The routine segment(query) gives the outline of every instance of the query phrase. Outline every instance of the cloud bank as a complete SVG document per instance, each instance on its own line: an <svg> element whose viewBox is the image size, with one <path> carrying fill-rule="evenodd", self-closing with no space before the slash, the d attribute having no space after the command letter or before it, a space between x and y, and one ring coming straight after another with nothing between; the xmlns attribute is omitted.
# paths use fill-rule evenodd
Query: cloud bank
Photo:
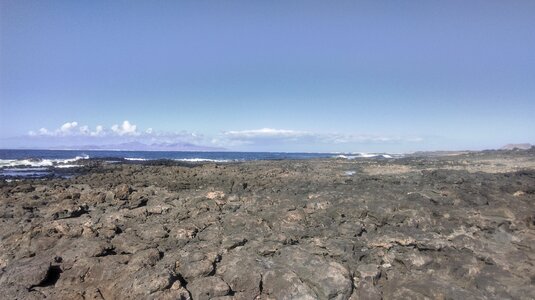
<svg viewBox="0 0 535 300"><path fill-rule="evenodd" d="M250 130L232 131L228 131L224 132L224 135L232 139L245 139L268 138L298 138L308 136L311 134L307 132L291 130L281 129L263 128L261 129Z"/></svg>
<svg viewBox="0 0 535 300"><path fill-rule="evenodd" d="M132 124L127 120L125 120L120 126L116 124L111 127L111 130L115 133L121 136L126 135L138 135L141 133L137 132L137 126L133 124Z"/></svg>
<svg viewBox="0 0 535 300"><path fill-rule="evenodd" d="M54 146L98 145L137 142L148 144L163 143L186 143L210 145L210 139L201 134L192 132L182 131L170 132L162 131L158 131L151 128L143 129L128 120L108 126L98 125L94 127L83 125L76 121L70 121L66 122L54 129L42 128L35 130L29 131L26 136L12 138L16 147L28 147L37 146L41 147Z"/></svg>
<svg viewBox="0 0 535 300"><path fill-rule="evenodd" d="M233 131L227 131L223 133L223 137L220 141L226 140L231 144L254 144L277 143L289 143L287 142L300 143L327 144L353 144L376 143L410 143L423 141L423 138L414 136L410 137L396 136L385 136L365 134L328 133L321 133L283 129L263 128L262 129Z"/></svg>
<svg viewBox="0 0 535 300"><path fill-rule="evenodd" d="M79 126L79 123L75 121L65 123L55 130L49 130L46 128L41 128L37 130L28 132L28 136L47 136L51 137L72 136L89 136L91 137L116 135L119 136L137 136L141 134L137 130L137 126L131 123L126 119L121 125L115 124L108 129L101 125L97 125L93 131L88 125Z"/></svg>
<svg viewBox="0 0 535 300"><path fill-rule="evenodd" d="M57 128L50 130L46 128L42 128L28 132L28 136L36 140L40 139L59 144L94 144L130 142L135 141L149 144L160 143L172 143L183 142L206 146L226 148L230 150L252 151L308 151L314 149L320 149L324 151L339 151L343 149L361 150L365 145L382 145L413 144L422 142L423 138L415 136L396 136L341 133L324 133L287 129L267 128L223 131L213 135L205 135L197 133L184 131L174 132L167 132L155 130L153 128L141 129L135 124L125 119L124 122L106 127L102 125L98 125L92 128L87 125L81 125L76 121L66 122Z"/></svg>

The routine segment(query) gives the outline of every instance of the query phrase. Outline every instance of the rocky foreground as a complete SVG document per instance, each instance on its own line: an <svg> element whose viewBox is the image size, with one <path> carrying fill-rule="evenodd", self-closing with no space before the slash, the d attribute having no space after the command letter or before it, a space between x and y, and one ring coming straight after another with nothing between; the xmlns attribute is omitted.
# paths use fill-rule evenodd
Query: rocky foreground
<svg viewBox="0 0 535 300"><path fill-rule="evenodd" d="M85 168L86 173L69 179L26 180L0 183L0 299L382 299L535 299L535 150L526 151L496 151L437 157L427 156L396 159L269 161L223 164L177 165L167 162L147 164L113 164L92 160Z"/></svg>

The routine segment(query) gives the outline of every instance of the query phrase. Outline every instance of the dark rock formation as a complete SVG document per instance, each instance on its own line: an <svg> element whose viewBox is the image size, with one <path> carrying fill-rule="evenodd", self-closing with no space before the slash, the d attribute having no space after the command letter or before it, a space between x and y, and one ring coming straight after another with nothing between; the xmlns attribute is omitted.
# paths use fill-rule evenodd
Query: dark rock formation
<svg viewBox="0 0 535 300"><path fill-rule="evenodd" d="M394 159L263 161L242 163L179 165L168 162L154 164L108 164L94 160L83 175L67 179L27 180L0 183L0 298L13 299L380 299L535 299L535 153L531 151L491 151L450 156L417 156Z"/></svg>

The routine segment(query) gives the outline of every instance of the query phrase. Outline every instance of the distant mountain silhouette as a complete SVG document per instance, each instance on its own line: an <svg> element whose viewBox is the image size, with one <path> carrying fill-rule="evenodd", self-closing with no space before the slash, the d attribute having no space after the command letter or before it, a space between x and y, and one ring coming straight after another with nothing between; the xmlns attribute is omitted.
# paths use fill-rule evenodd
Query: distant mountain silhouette
<svg viewBox="0 0 535 300"><path fill-rule="evenodd" d="M225 148L204 146L184 142L170 143L160 143L146 144L139 142L126 142L126 143L103 145L91 145L71 146L53 147L56 149L88 150L112 150L135 151L222 151L226 150Z"/></svg>

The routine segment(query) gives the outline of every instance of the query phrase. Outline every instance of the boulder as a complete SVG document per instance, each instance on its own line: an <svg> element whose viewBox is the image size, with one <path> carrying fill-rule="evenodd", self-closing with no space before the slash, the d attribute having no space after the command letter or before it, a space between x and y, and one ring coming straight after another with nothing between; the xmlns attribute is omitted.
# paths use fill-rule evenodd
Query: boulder
<svg viewBox="0 0 535 300"><path fill-rule="evenodd" d="M191 293L193 299L200 300L207 300L211 299L215 297L228 295L230 289L228 285L220 278L216 276L211 276L197 279L187 284L187 288Z"/></svg>

